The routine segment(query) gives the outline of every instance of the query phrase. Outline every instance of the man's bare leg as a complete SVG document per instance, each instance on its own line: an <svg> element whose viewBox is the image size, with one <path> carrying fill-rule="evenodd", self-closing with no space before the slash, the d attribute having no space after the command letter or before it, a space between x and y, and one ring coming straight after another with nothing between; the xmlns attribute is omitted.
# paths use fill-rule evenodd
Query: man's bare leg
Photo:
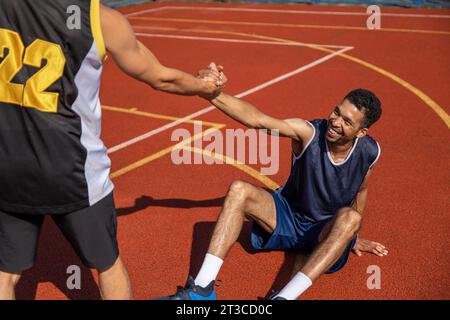
<svg viewBox="0 0 450 320"><path fill-rule="evenodd" d="M305 265L301 269L276 296L290 300L295 299L305 291L324 273L341 257L349 243L357 233L361 225L362 218L360 214L351 208L342 208L336 215L323 229L319 237L319 246L307 257Z"/></svg>
<svg viewBox="0 0 450 320"><path fill-rule="evenodd" d="M222 264L223 260L229 252L234 244L237 240L242 229L244 218L248 216L254 219L264 229L271 234L276 226L276 210L274 201L272 195L263 189L242 181L234 181L231 185L225 199L223 207L215 227L208 251L199 273L194 282L200 286L205 287L216 278Z"/></svg>
<svg viewBox="0 0 450 320"><path fill-rule="evenodd" d="M384 245L380 243L370 240L362 238L358 236L358 237L352 250L353 253L360 257L364 253L371 253L381 257L387 255L388 251ZM310 254L303 252L298 252L295 256L294 267L292 273L292 277L303 268L309 258Z"/></svg>
<svg viewBox="0 0 450 320"><path fill-rule="evenodd" d="M120 257L116 261L113 266L105 270L98 270L99 274L99 283L100 291L102 299L107 300L129 300L133 299L131 286L128 274L126 269Z"/></svg>
<svg viewBox="0 0 450 320"><path fill-rule="evenodd" d="M15 288L20 278L20 273L11 273L0 271L0 300L15 300Z"/></svg>
<svg viewBox="0 0 450 320"><path fill-rule="evenodd" d="M322 231L319 238L319 245L311 254L301 271L310 278L313 282L319 278L319 276L326 272L342 255L350 242L356 235L361 225L362 217L359 213L351 208L341 208L334 219L327 224Z"/></svg>

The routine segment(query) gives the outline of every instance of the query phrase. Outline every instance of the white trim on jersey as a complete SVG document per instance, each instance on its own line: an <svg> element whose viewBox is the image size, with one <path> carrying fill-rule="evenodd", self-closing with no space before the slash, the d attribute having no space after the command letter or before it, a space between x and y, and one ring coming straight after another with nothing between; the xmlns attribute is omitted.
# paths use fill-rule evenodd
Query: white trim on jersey
<svg viewBox="0 0 450 320"><path fill-rule="evenodd" d="M327 141L325 141L326 148L327 154L327 155L329 159L333 165L338 166L342 165L347 162L350 158L358 143L359 139L357 137L355 141L355 142L350 152L347 156L346 159L338 163L337 163L333 160L330 152L329 149Z"/></svg>
<svg viewBox="0 0 450 320"><path fill-rule="evenodd" d="M309 147L313 140L315 136L316 132L316 130L313 124L306 120L304 121L309 124L312 128L313 130L313 134L311 138L307 144L306 144L302 150L302 152L297 157L294 153L293 156L293 161L292 165L303 155L308 147Z"/></svg>
<svg viewBox="0 0 450 320"><path fill-rule="evenodd" d="M89 203L91 206L112 192L113 188L113 184L109 177L110 172L111 162L107 154L107 149L100 138L101 128L101 106L99 98L100 80L102 69L102 65L99 59L99 54L95 43L93 43L91 48L83 61L79 70L75 77L75 84L78 91L78 95L72 106L72 110L79 115L81 122L81 137L80 141L87 153L86 160L84 167L85 177L88 185Z"/></svg>
<svg viewBox="0 0 450 320"><path fill-rule="evenodd" d="M379 159L381 154L381 148L378 142L376 142L377 144L378 150L378 154L376 158L369 167L369 169L373 169L372 168L376 163Z"/></svg>
<svg viewBox="0 0 450 320"><path fill-rule="evenodd" d="M311 138L308 142L304 147L301 152L300 155L296 156L295 153L292 152L293 157L292 158L292 166L294 166L296 161L299 159L300 159L312 142L316 134L316 130L313 124L306 120L305 120L313 129L313 134ZM281 193L286 184L286 183L277 189L278 194L279 193Z"/></svg>

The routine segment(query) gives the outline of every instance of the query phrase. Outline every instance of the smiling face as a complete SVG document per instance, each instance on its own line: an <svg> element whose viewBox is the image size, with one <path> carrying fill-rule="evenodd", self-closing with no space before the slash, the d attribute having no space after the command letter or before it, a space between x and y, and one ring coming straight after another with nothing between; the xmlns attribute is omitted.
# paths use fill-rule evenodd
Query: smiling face
<svg viewBox="0 0 450 320"><path fill-rule="evenodd" d="M345 99L337 106L336 106L329 116L328 119L326 138L328 142L333 143L344 144L353 141L357 138L363 138L367 133L368 129L363 126L365 114L364 113L364 109L360 110L347 99Z"/></svg>

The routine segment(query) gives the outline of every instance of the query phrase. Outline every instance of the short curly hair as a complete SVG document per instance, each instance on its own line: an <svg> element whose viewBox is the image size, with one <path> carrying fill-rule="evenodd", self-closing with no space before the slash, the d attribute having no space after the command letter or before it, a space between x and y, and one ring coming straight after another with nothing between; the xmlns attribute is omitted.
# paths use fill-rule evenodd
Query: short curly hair
<svg viewBox="0 0 450 320"><path fill-rule="evenodd" d="M351 103L356 106L356 108L364 113L364 119L361 125L362 128L370 128L381 116L382 111L381 107L381 103L375 94L368 90L359 88L351 91L345 96L344 100L347 99Z"/></svg>

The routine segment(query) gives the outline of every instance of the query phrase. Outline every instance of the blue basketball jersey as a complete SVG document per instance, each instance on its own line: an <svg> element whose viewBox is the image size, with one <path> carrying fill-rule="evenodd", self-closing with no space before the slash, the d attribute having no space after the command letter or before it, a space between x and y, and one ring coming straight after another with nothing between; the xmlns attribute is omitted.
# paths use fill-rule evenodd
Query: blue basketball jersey
<svg viewBox="0 0 450 320"><path fill-rule="evenodd" d="M345 160L339 163L333 161L326 142L327 120L321 119L308 122L314 129L314 135L308 144L304 146L302 153L298 157L293 154L291 172L287 182L277 190L288 202L295 213L313 222L327 219L333 216L340 208L352 206L355 198L369 170L379 158L381 151L379 144L372 138L368 136L356 140L349 154Z"/></svg>

